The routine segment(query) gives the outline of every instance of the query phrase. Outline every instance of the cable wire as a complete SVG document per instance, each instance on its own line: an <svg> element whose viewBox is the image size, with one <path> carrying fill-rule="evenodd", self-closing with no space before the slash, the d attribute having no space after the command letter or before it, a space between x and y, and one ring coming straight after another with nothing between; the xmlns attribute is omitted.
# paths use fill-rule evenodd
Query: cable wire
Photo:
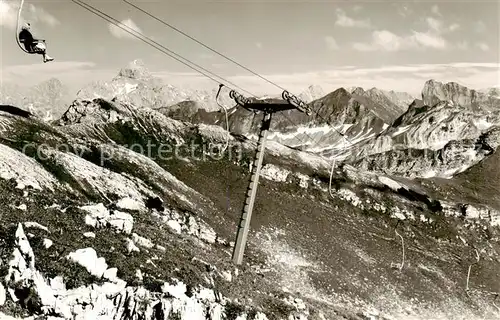
<svg viewBox="0 0 500 320"><path fill-rule="evenodd" d="M235 64L256 76L282 90L287 91L285 88L254 71L217 50L209 46L193 37L176 27L162 19L159 18L151 13L136 5L127 0L121 0L124 2L159 22L168 27L174 30L199 44L205 48L222 57ZM354 146L352 142L333 126L332 126L343 138L345 140L350 144ZM321 120L326 121L319 113L315 112L315 113Z"/></svg>
<svg viewBox="0 0 500 320"><path fill-rule="evenodd" d="M183 57L164 46L146 36L140 32L136 31L129 27L124 26L136 33L140 35L171 53L176 55L203 70L223 80L226 82L231 84L242 91L247 93L253 97L257 99L257 96L249 91L242 88L227 80L220 76L219 76L208 70ZM78 1L80 6L82 2L86 6L84 8L90 11L95 14L97 14L86 8L89 7L103 15L108 18L102 18L108 21L110 19L114 21L113 24L116 25L122 29L150 45L152 44L147 42L143 39L123 28L121 23L117 20L91 5L79 0L72 0L73 2ZM186 63L175 57L172 57L172 55L160 50L164 53L194 70L195 70L208 77L214 81L220 84L220 81L216 80L202 72L186 64ZM284 115L285 118L289 121L295 126L298 126L290 118ZM304 143L304 139L298 139L303 143ZM310 139L311 135L306 134ZM158 47L152 46L159 50Z"/></svg>
<svg viewBox="0 0 500 320"><path fill-rule="evenodd" d="M225 82L230 84L230 85L255 97L255 95L250 92L227 80L222 77L217 75L212 72L193 62L185 58L164 46L141 33L123 24L119 21L110 16L98 9L89 4L79 0L70 0L73 2L87 10L97 15L120 28L130 34L142 41L154 47L160 51L181 63L194 70L198 72L217 83ZM161 50L145 40L133 33L141 34L140 35L142 36L163 49ZM206 72L205 73L193 67L189 63ZM133 31L134 33L124 28L125 27ZM222 81L214 79L214 77L222 80ZM182 59L188 62L187 63L181 60ZM211 76L207 75L206 73L213 75Z"/></svg>
<svg viewBox="0 0 500 320"><path fill-rule="evenodd" d="M117 20L98 9L89 4L79 0L71 0L71 1L105 20L115 25L130 34L142 41L174 59L181 63L205 76L210 79L220 84L221 82L215 79L211 76L199 70L188 64L190 63L210 74L214 76L223 80L222 82L227 82L228 83L242 91L247 93L256 99L256 95L246 90L223 78L187 59L155 41L146 36L140 32L122 24ZM156 46L138 36L135 34L138 34L152 42L157 45ZM290 118L284 115L284 117L290 121L294 126L298 126ZM304 144L304 140L299 138L299 141ZM310 135L306 133L306 134L311 140L312 138ZM180 59L186 60L189 63L186 63ZM133 32L127 30L123 27L125 27ZM173 55L180 57L179 59ZM158 46L163 49L158 48Z"/></svg>
<svg viewBox="0 0 500 320"><path fill-rule="evenodd" d="M185 36L196 42L216 54L230 61L256 76L269 83L285 91L287 90L274 82L262 76L256 72L246 67L240 63L232 59L226 55L212 48L200 41L172 25L159 18L155 16L149 12L134 4L126 0L122 1L126 3L147 15L152 18Z"/></svg>

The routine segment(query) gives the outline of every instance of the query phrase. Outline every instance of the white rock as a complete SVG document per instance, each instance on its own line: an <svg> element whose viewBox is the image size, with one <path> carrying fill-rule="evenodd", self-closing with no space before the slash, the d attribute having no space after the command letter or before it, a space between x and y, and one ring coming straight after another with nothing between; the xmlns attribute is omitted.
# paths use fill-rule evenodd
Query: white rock
<svg viewBox="0 0 500 320"><path fill-rule="evenodd" d="M378 179L379 181L393 190L396 191L401 188L402 188L402 185L395 181L387 177L381 176L379 176Z"/></svg>
<svg viewBox="0 0 500 320"><path fill-rule="evenodd" d="M10 297L13 302L18 302L19 300L15 295L14 290L11 288L6 289L8 290Z"/></svg>
<svg viewBox="0 0 500 320"><path fill-rule="evenodd" d="M48 249L53 245L53 241L49 239L45 238L43 241L45 248Z"/></svg>
<svg viewBox="0 0 500 320"><path fill-rule="evenodd" d="M142 281L143 280L143 276L141 271L140 269L136 269L136 271L135 275L138 279L138 280Z"/></svg>
<svg viewBox="0 0 500 320"><path fill-rule="evenodd" d="M133 240L127 238L126 241L127 242L126 245L127 251L128 253L135 252L140 252L140 250L135 244Z"/></svg>
<svg viewBox="0 0 500 320"><path fill-rule="evenodd" d="M65 286L64 284L63 277L61 276L57 276L50 280L50 285L53 291L61 291L65 290Z"/></svg>
<svg viewBox="0 0 500 320"><path fill-rule="evenodd" d="M301 173L295 173L296 176L299 180L299 186L302 188L307 189L309 184L310 177Z"/></svg>
<svg viewBox="0 0 500 320"><path fill-rule="evenodd" d="M265 164L261 169L261 176L266 179L278 182L286 182L287 178L290 173L290 171L281 168L273 164Z"/></svg>
<svg viewBox="0 0 500 320"><path fill-rule="evenodd" d="M466 214L466 218L471 219L479 219L481 215L480 211L476 208L472 206L468 205L467 205L465 210Z"/></svg>
<svg viewBox="0 0 500 320"><path fill-rule="evenodd" d="M233 281L232 280L232 274L230 272L226 271L222 271L221 274L224 279L229 282Z"/></svg>
<svg viewBox="0 0 500 320"><path fill-rule="evenodd" d="M101 228L110 225L119 231L122 231L126 233L130 233L133 228L133 218L130 214L119 211L114 211L111 214L108 209L101 203L100 204L81 207L81 209L88 212L85 218L85 223L96 228Z"/></svg>
<svg viewBox="0 0 500 320"><path fill-rule="evenodd" d="M44 278L42 274L40 272L36 271L33 274L32 280L36 289L36 291L41 300L42 304L45 306L55 306L57 300L52 289Z"/></svg>
<svg viewBox="0 0 500 320"><path fill-rule="evenodd" d="M22 190L26 188L26 186L23 182L17 181L17 184L15 188L18 189Z"/></svg>
<svg viewBox="0 0 500 320"><path fill-rule="evenodd" d="M171 285L167 282L163 283L165 284L161 287L162 292L167 293L176 298L180 298L185 295L187 289L185 284L183 282L179 281L178 281L176 285Z"/></svg>
<svg viewBox="0 0 500 320"><path fill-rule="evenodd" d="M489 220L490 218L490 210L487 208L478 208L471 205L466 205L465 209L466 217L466 218L471 219L485 219Z"/></svg>
<svg viewBox="0 0 500 320"><path fill-rule="evenodd" d="M36 222L25 222L24 225L27 228L36 228L41 229L45 231L49 232L48 228Z"/></svg>
<svg viewBox="0 0 500 320"><path fill-rule="evenodd" d="M490 225L491 224L493 226L500 226L500 212L496 211L497 210L492 210L491 217Z"/></svg>
<svg viewBox="0 0 500 320"><path fill-rule="evenodd" d="M2 283L0 283L0 306L3 306L6 301L6 291Z"/></svg>
<svg viewBox="0 0 500 320"><path fill-rule="evenodd" d="M170 220L166 222L169 228L178 234L182 233L181 232L181 228L182 228L180 224L175 220Z"/></svg>
<svg viewBox="0 0 500 320"><path fill-rule="evenodd" d="M297 309L301 310L305 310L306 308L306 306L302 299L297 298L295 299L294 300L294 305L295 305Z"/></svg>
<svg viewBox="0 0 500 320"><path fill-rule="evenodd" d="M134 219L133 218L130 214L119 211L114 211L109 217L108 223L109 222L111 226L115 227L117 229L126 233L131 233L131 232L133 228L133 223Z"/></svg>
<svg viewBox="0 0 500 320"><path fill-rule="evenodd" d="M135 233L132 234L132 239L133 241L141 246L148 248L151 248L155 245L149 239L142 237Z"/></svg>
<svg viewBox="0 0 500 320"><path fill-rule="evenodd" d="M26 204L22 204L17 207L15 208L22 210L22 211L26 211L27 209L27 208Z"/></svg>
<svg viewBox="0 0 500 320"><path fill-rule="evenodd" d="M396 218L402 220L406 220L406 217L403 211L398 207L394 207L389 210L391 211L390 216L392 218Z"/></svg>
<svg viewBox="0 0 500 320"><path fill-rule="evenodd" d="M86 232L82 235L85 237L90 238L95 238L96 236L94 232Z"/></svg>
<svg viewBox="0 0 500 320"><path fill-rule="evenodd" d="M117 280L117 273L118 269L116 268L109 268L103 273L103 277L111 281L113 281Z"/></svg>
<svg viewBox="0 0 500 320"><path fill-rule="evenodd" d="M106 270L107 269L107 265L104 258L98 258L96 251L92 248L86 248L82 249L79 249L74 252L72 252L66 257L69 259L81 265L87 269L89 273L99 278L101 278Z"/></svg>
<svg viewBox="0 0 500 320"><path fill-rule="evenodd" d="M255 316L255 318L253 319L258 320L268 320L267 316L264 314L260 312L258 312Z"/></svg>
<svg viewBox="0 0 500 320"><path fill-rule="evenodd" d="M101 203L98 204L83 206L79 208L87 212L94 218L99 218L103 219L109 216L109 210Z"/></svg>
<svg viewBox="0 0 500 320"><path fill-rule="evenodd" d="M363 205L361 199L352 191L348 189L343 189L345 188L338 190L337 194L338 194L340 198L349 202L356 207L364 208L363 207Z"/></svg>
<svg viewBox="0 0 500 320"><path fill-rule="evenodd" d="M126 210L140 211L145 209L145 206L143 202L129 197L126 197L121 199L116 203L117 207L121 209Z"/></svg>
<svg viewBox="0 0 500 320"><path fill-rule="evenodd" d="M19 222L16 232L17 244L21 253L30 259L30 267L34 268L34 261L35 259L33 251L25 234L21 224Z"/></svg>

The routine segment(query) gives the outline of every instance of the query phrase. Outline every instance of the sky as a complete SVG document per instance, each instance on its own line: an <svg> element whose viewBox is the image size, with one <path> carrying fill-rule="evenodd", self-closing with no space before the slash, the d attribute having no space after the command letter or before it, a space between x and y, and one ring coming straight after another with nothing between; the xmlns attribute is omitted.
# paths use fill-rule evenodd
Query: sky
<svg viewBox="0 0 500 320"><path fill-rule="evenodd" d="M138 6L280 86L296 94L311 85L319 85L327 92L343 87L360 86L366 88L376 87L388 90L405 91L418 96L426 80L433 79L444 82L454 81L475 89L500 86L500 1L383 1L270 1L244 0L208 1L194 0L160 1L128 0ZM0 0L0 37L1 43L0 82L30 85L55 77L74 90L93 80L111 80L119 70L135 59L141 59L152 72L169 84L203 89L219 87L217 83L72 2L67 0L25 0L22 15L23 20L30 21L35 35L47 41L49 54L56 60L44 65L40 56L24 54L15 43L17 11L21 0ZM155 20L121 0L85 0L91 5L170 50L217 75L209 75L219 81L218 76L256 94L279 94L282 90Z"/></svg>

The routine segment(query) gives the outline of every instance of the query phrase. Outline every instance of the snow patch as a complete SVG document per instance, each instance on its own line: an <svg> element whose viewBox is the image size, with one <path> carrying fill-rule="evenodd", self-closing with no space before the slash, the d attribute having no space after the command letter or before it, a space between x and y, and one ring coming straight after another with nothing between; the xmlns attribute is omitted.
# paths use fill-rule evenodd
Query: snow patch
<svg viewBox="0 0 500 320"><path fill-rule="evenodd" d="M317 134L323 134L321 135L327 134L334 131L334 129L326 124L322 126L310 127L301 126L297 127L295 131L289 133L273 132L268 135L268 139L277 140L288 140L296 138L299 135L305 135L309 136Z"/></svg>
<svg viewBox="0 0 500 320"><path fill-rule="evenodd" d="M121 85L117 85L115 88L116 92L115 90L116 95L119 95L128 94L136 90L138 86L138 84L125 83Z"/></svg>

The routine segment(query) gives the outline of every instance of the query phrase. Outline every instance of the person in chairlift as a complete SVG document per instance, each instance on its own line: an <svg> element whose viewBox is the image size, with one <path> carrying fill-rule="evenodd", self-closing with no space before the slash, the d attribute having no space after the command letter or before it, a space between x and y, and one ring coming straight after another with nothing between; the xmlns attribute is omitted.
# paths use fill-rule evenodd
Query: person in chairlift
<svg viewBox="0 0 500 320"><path fill-rule="evenodd" d="M24 44L25 49L29 52L32 53L42 54L44 63L49 62L55 60L46 53L46 47L45 40L41 39L35 39L30 31L30 24L26 23L22 28L21 32L19 34L19 41Z"/></svg>

